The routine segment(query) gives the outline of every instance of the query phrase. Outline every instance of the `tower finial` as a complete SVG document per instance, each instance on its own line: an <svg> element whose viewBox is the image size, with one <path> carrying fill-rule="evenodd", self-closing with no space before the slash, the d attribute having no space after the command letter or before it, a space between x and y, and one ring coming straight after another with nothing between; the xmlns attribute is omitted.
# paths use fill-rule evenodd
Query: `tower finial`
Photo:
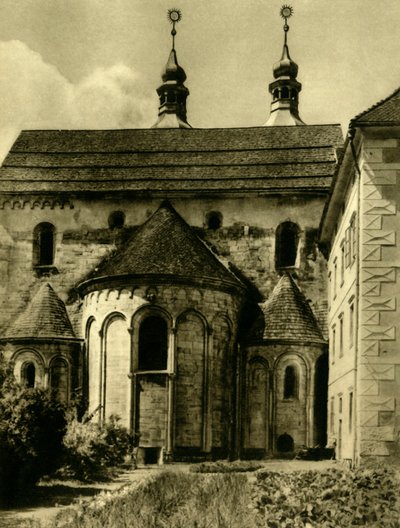
<svg viewBox="0 0 400 528"><path fill-rule="evenodd" d="M179 22L182 18L182 14L180 10L175 8L173 8L168 10L168 18L170 21L173 27L171 31L172 39L172 49L175 49L175 39L176 33L175 24Z"/></svg>
<svg viewBox="0 0 400 528"><path fill-rule="evenodd" d="M284 44L286 47L287 43L287 34L290 28L288 24L287 23L287 19L291 17L293 14L293 9L291 6L287 5L283 5L281 8L280 13L281 17L284 18L285 22L283 29L284 29Z"/></svg>
<svg viewBox="0 0 400 528"><path fill-rule="evenodd" d="M287 42L287 36L289 29L288 20L293 14L293 8L288 5L283 5L280 10L280 15L285 21L283 28L284 32L284 42L281 59L274 65L273 70L274 80L269 86L269 90L273 98L271 105L271 110L269 118L266 123L267 126L278 126L303 125L304 123L301 119L298 112L298 95L301 90L301 84L297 81L298 65L291 59Z"/></svg>
<svg viewBox="0 0 400 528"><path fill-rule="evenodd" d="M162 79L163 83L157 90L160 101L158 119L153 128L192 128L187 121L186 108L186 101L189 91L184 85L186 78L186 74L183 68L179 65L175 48L175 40L176 32L175 25L181 20L182 16L180 9L173 8L168 10L167 16L172 26L171 34L172 36L172 48L169 55L167 63L162 73Z"/></svg>

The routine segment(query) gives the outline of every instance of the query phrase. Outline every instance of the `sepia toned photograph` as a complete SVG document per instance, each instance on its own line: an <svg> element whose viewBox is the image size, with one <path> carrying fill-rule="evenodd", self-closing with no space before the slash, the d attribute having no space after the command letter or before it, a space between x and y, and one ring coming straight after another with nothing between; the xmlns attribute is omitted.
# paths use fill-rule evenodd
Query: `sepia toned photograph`
<svg viewBox="0 0 400 528"><path fill-rule="evenodd" d="M247 0L181 0L174 4L167 0L0 0L0 528L400 528L400 4L398 0Z"/></svg>

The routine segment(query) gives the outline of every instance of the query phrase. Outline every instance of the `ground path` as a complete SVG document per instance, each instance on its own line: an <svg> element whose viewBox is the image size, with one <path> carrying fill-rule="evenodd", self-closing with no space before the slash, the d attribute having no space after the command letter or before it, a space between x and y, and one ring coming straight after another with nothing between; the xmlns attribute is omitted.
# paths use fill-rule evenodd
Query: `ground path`
<svg viewBox="0 0 400 528"><path fill-rule="evenodd" d="M29 525L29 519L40 521L42 526L51 525L52 521L62 508L66 508L75 502L82 500L89 500L102 491L113 491L130 484L139 483L159 472L166 470L189 471L190 464L172 464L163 466L147 466L136 469L125 469L113 480L106 482L99 482L87 484L71 481L53 481L41 484L33 495L27 498L26 504L17 508L0 510L0 528L22 528ZM320 462L297 460L272 460L264 461L265 468L274 471L308 470L313 469L323 470L334 465L336 461L318 461Z"/></svg>

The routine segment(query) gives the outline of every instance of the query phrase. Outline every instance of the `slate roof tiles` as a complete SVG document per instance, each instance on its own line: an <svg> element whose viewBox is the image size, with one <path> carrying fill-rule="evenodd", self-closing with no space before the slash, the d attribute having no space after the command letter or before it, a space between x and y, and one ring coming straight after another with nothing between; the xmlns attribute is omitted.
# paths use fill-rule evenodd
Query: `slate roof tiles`
<svg viewBox="0 0 400 528"><path fill-rule="evenodd" d="M256 321L250 339L291 341L301 343L326 343L311 308L305 297L294 280L290 273L285 273L280 279L274 289L269 298L261 307L262 311L262 316Z"/></svg>
<svg viewBox="0 0 400 528"><path fill-rule="evenodd" d="M76 338L64 304L49 284L45 282L32 299L26 308L8 329L5 335L6 338L28 338L51 339L74 339Z"/></svg>
<svg viewBox="0 0 400 528"><path fill-rule="evenodd" d="M239 288L244 287L233 273L228 270L225 266L197 235L168 202L163 202L159 208L124 244L108 257L101 262L96 269L81 286L84 287L87 281L98 280L106 280L110 277L141 275L158 275L190 279L205 279L213 281L218 285L222 283Z"/></svg>
<svg viewBox="0 0 400 528"><path fill-rule="evenodd" d="M391 94L368 109L356 116L351 122L351 124L357 126L377 124L395 124L393 123L400 124L400 87Z"/></svg>
<svg viewBox="0 0 400 528"><path fill-rule="evenodd" d="M270 192L276 190L280 192L297 189L327 191L336 165L336 149L342 146L342 133L339 125L310 125L295 127L261 127L222 129L210 129L64 130L22 131L0 168L0 182L3 192L97 192L120 191L143 192L191 192L246 191L250 190Z"/></svg>

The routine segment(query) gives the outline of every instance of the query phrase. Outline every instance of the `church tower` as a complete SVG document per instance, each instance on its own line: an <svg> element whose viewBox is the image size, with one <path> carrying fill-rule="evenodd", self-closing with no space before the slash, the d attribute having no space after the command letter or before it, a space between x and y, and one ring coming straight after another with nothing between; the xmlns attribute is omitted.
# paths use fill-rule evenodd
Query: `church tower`
<svg viewBox="0 0 400 528"><path fill-rule="evenodd" d="M178 63L175 47L175 37L176 35L175 24L181 20L182 16L180 11L175 9L168 10L168 16L173 26L171 33L172 37L172 48L166 65L162 75L163 84L157 89L158 96L160 101L158 119L153 128L191 128L187 121L186 102L189 91L184 85L186 78L186 74L184 70Z"/></svg>
<svg viewBox="0 0 400 528"><path fill-rule="evenodd" d="M284 28L284 44L281 59L274 65L273 70L274 80L269 86L269 90L272 96L271 108L271 112L265 126L281 126L302 125L306 124L301 119L298 111L299 93L303 85L297 81L298 66L290 57L287 39L289 28L287 20L293 13L293 9L289 6L283 6L280 12L285 21Z"/></svg>

